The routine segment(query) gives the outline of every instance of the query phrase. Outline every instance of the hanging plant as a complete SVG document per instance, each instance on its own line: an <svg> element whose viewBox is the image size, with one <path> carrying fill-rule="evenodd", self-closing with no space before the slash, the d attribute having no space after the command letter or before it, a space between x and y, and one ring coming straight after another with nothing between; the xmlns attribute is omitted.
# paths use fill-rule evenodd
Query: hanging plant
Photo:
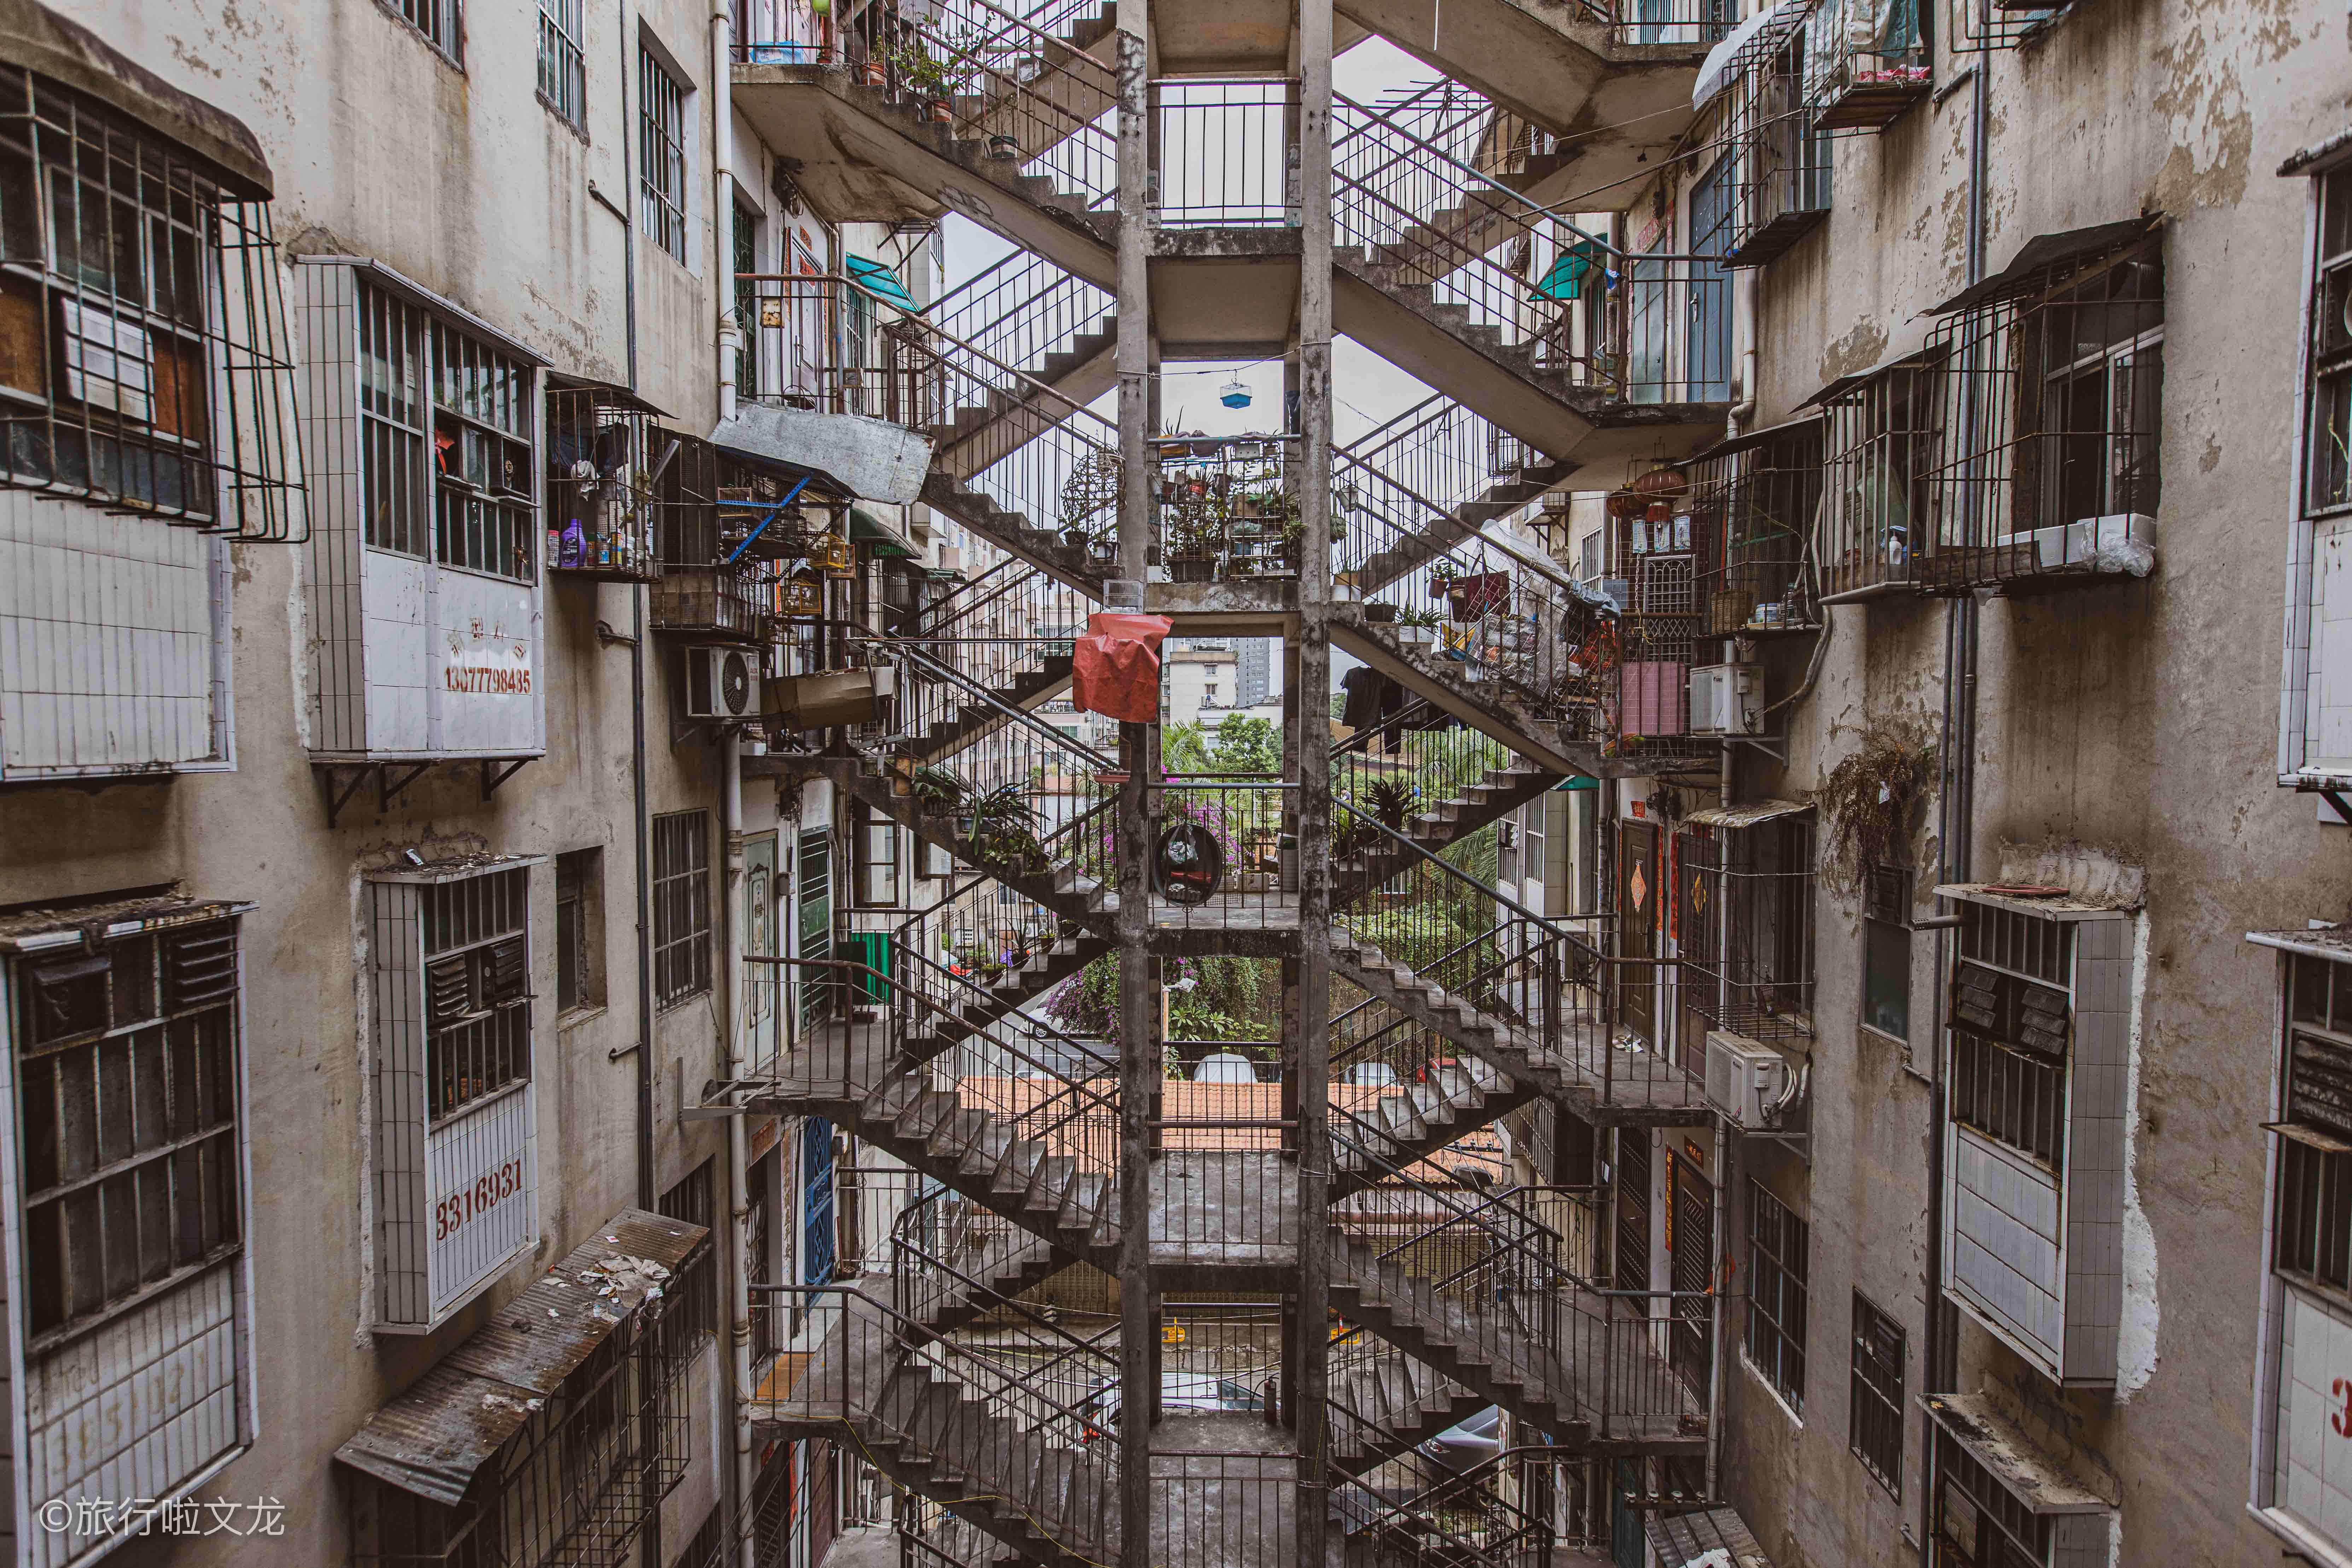
<svg viewBox="0 0 2352 1568"><path fill-rule="evenodd" d="M1822 830L1819 868L1823 882L1848 896L1858 890L1872 866L1903 858L1898 850L1907 837L1911 808L1934 775L1937 750L1932 742L1881 730L1864 731L1860 747L1839 761L1830 771L1816 797Z"/></svg>

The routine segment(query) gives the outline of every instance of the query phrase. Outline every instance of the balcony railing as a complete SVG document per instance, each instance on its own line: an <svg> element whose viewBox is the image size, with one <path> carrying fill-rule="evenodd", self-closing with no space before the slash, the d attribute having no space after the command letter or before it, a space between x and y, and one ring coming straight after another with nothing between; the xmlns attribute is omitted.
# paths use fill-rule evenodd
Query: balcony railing
<svg viewBox="0 0 2352 1568"><path fill-rule="evenodd" d="M1813 543L1822 495L1821 422L1810 420L1748 435L1719 446L1694 459L1690 512L1720 544L1712 561L1700 563L1699 585L1705 633L1710 637L1750 637L1818 628L1818 584Z"/></svg>

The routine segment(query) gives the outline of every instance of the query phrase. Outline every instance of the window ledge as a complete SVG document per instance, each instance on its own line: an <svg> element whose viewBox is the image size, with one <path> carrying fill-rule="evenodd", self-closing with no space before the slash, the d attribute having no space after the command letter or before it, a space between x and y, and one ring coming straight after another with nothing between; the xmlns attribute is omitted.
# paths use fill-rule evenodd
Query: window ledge
<svg viewBox="0 0 2352 1568"><path fill-rule="evenodd" d="M554 1022L554 1027L561 1033L577 1028L603 1016L610 1011L609 1004L600 1002L577 1005L572 1008L559 1013Z"/></svg>
<svg viewBox="0 0 2352 1568"><path fill-rule="evenodd" d="M1796 1429L1803 1430L1805 1424L1801 1413L1790 1405L1767 1374L1755 1363L1743 1344L1738 1354L1740 1365Z"/></svg>

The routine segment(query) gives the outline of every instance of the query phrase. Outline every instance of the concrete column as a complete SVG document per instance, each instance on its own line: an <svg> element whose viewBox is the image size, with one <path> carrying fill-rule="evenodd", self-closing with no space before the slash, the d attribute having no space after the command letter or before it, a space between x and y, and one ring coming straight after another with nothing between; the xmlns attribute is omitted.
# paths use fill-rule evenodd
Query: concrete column
<svg viewBox="0 0 2352 1568"><path fill-rule="evenodd" d="M1150 976L1146 793L1154 761L1156 724L1121 723L1121 763L1129 773L1117 801L1116 833L1119 904L1116 924L1121 993L1119 1211L1121 1519L1123 1560L1151 1562L1150 1447L1157 1403L1155 1307L1150 1262L1150 1125L1161 1069L1156 1037L1157 1000ZM1149 51L1150 0L1117 0L1117 71L1119 95L1117 374L1122 477L1118 522L1118 575L1140 592L1146 580L1152 490L1145 447L1152 411L1147 192L1151 170Z"/></svg>
<svg viewBox="0 0 2352 1568"><path fill-rule="evenodd" d="M1330 485L1332 390L1331 0L1300 0L1298 12L1301 292L1299 315L1300 458L1298 496L1304 536L1299 578L1297 742L1300 855L1300 939L1297 1050L1300 1196L1297 1404L1292 1422L1302 1458L1297 1533L1300 1562L1325 1563L1330 1490L1326 1405L1328 1381L1329 1184L1333 1161L1328 1121L1330 993L1329 711L1332 564Z"/></svg>

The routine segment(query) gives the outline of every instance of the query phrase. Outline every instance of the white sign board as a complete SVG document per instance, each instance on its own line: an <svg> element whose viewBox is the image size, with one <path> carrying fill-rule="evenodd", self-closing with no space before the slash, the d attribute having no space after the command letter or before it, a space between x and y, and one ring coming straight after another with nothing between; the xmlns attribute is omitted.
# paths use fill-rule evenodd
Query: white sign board
<svg viewBox="0 0 2352 1568"><path fill-rule="evenodd" d="M429 1131L427 1141L426 1214L422 1218L427 1247L431 1310L436 1317L487 1277L500 1269L536 1241L531 1086L526 1083L476 1110L459 1114Z"/></svg>

